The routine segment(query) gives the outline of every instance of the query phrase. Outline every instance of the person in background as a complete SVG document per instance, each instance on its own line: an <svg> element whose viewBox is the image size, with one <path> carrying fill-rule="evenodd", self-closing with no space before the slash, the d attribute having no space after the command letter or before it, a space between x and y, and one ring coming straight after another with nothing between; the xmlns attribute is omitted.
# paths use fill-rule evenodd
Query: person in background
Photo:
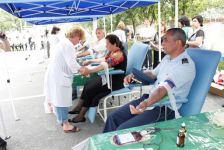
<svg viewBox="0 0 224 150"><path fill-rule="evenodd" d="M106 47L106 43L104 29L102 28L97 28L95 33L97 38L97 39L94 43L90 48L87 49L89 50L81 51L83 52L77 54L77 57L83 57L89 55L93 56L93 58L101 58L105 56L107 50ZM72 98L73 100L77 98L78 97L77 88L76 86L73 86Z"/></svg>
<svg viewBox="0 0 224 150"><path fill-rule="evenodd" d="M106 121L105 126L103 132L109 132L144 125L161 121L165 120L165 116L167 113L167 119L173 119L178 112L178 110L181 106L181 104L176 104L176 108L174 107L159 106L153 107L152 105L160 101L163 97L167 95L177 97L186 98L190 90L192 84L195 77L195 65L193 61L185 50L186 37L185 33L182 29L178 28L172 28L167 31L164 37L162 45L167 55L163 59L159 65L152 71L146 71L145 74L150 78L156 80L150 93L151 94L144 94L140 99L134 100L127 104L117 109L109 115ZM129 75L125 77L124 82L126 85L132 81L133 75ZM150 110L146 109L151 106Z"/></svg>
<svg viewBox="0 0 224 150"><path fill-rule="evenodd" d="M115 34L117 36L122 43L124 48L124 49L126 56L128 52L127 45L127 39L125 31L125 25L123 21L120 21L117 26L117 29L112 33Z"/></svg>
<svg viewBox="0 0 224 150"><path fill-rule="evenodd" d="M59 42L60 40L59 33L61 29L58 27L54 26L51 31L51 33L49 37L49 48L50 52L47 53L49 53L49 57L53 55L55 52L54 50L56 46ZM47 37L47 34L46 35Z"/></svg>
<svg viewBox="0 0 224 150"><path fill-rule="evenodd" d="M71 105L72 107L72 92L73 74L83 69L81 67L76 60L76 46L79 45L80 41L81 41L85 40L85 36L84 32L81 28L77 27L72 27L74 28L70 29L66 35L66 38L60 40L56 47L54 47L55 54L51 60L48 68L45 75L44 91L45 95L45 106L48 102L50 111L52 111L52 106L57 119L58 124L59 123L60 123L65 133L66 132L77 132L81 130L78 127L74 126L68 122L68 110Z"/></svg>
<svg viewBox="0 0 224 150"><path fill-rule="evenodd" d="M85 117L84 117L89 108L90 107L94 107L98 106L99 102L99 100L110 93L112 88L112 90L117 90L123 88L123 80L125 76L125 73L124 74L120 74L112 75L112 85L111 89L109 89L104 77L98 76L95 78L89 81L85 84L79 101L77 105L70 112L70 114L79 114L70 120L72 121L70 122L76 123L81 122L85 122ZM109 68L112 67L115 69L120 69L124 71L124 73L126 71L127 61L126 55L125 55L122 43L116 35L111 34L106 36L106 47L108 50L108 52L105 57L98 59L88 60L84 62L84 65L87 65L91 63L98 62L101 64L97 66L90 69L86 67L83 73L87 75L88 74L97 72L104 69L106 67L104 67L106 64Z"/></svg>
<svg viewBox="0 0 224 150"><path fill-rule="evenodd" d="M124 49L127 50L128 53L128 40L130 32L130 31L126 25L124 29L124 30L126 38L126 42L124 44ZM126 55L128 54L127 52Z"/></svg>
<svg viewBox="0 0 224 150"><path fill-rule="evenodd" d="M82 52L78 54L77 53L77 57L83 57L88 55L92 55L90 54L94 55L94 58L100 58L104 57L104 56L106 52L106 43L104 29L102 28L97 28L95 33L96 33L97 40L94 42L93 46L92 46L86 51Z"/></svg>
<svg viewBox="0 0 224 150"><path fill-rule="evenodd" d="M189 37L186 43L187 47L194 48L199 48L203 47L205 35L204 31L202 30L203 24L203 17L200 15L196 15L198 16L194 16L192 19L192 22L193 34L189 36Z"/></svg>
<svg viewBox="0 0 224 150"><path fill-rule="evenodd" d="M156 31L150 24L150 23L149 19L145 19L144 22L144 24L142 28L140 29L139 34L140 41L144 43L144 44L148 44L149 45L151 40L152 42L156 33ZM143 67L147 69L148 68L152 66L152 50L148 49L150 50L148 51L146 57L144 61Z"/></svg>
<svg viewBox="0 0 224 150"><path fill-rule="evenodd" d="M10 44L5 33L1 32L0 33L0 49L4 50L6 52L12 51L11 50Z"/></svg>
<svg viewBox="0 0 224 150"><path fill-rule="evenodd" d="M150 41L150 47L154 50L153 53L153 59L154 57L153 61L154 59L153 64L153 68L157 68L155 67L160 63L159 58L159 32L157 32L154 37L154 40L152 41ZM160 38L162 44L164 36L166 33L166 26L165 22L161 22L160 34L161 38L161 40ZM162 45L161 48L161 60L166 54L164 52L163 48L162 50Z"/></svg>
<svg viewBox="0 0 224 150"><path fill-rule="evenodd" d="M190 25L190 21L189 21L188 17L184 16L181 16L178 20L178 26L184 30L187 38L189 37L189 32L191 29Z"/></svg>

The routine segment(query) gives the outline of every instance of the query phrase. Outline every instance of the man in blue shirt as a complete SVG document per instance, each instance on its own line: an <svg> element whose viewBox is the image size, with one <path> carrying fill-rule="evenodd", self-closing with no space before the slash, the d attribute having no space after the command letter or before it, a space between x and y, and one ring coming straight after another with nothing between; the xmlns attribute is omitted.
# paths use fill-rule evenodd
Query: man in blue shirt
<svg viewBox="0 0 224 150"><path fill-rule="evenodd" d="M186 98L190 90L192 84L195 77L195 67L194 63L190 57L185 51L184 47L186 43L186 38L185 33L182 29L178 28L173 28L168 30L164 38L162 45L164 50L167 55L163 58L160 64L152 71L145 72L150 78L155 79L154 87L149 96L144 94L140 99L132 101L116 110L109 115L106 122L103 132L108 132L147 124L152 123L159 121L163 121L165 118L165 106L157 106L150 110L145 109L160 101L164 96L168 95L172 95L175 97ZM167 111L167 119L173 119L181 106L175 104L175 107L168 107L166 113ZM125 83L130 83L134 75L128 75L124 80Z"/></svg>

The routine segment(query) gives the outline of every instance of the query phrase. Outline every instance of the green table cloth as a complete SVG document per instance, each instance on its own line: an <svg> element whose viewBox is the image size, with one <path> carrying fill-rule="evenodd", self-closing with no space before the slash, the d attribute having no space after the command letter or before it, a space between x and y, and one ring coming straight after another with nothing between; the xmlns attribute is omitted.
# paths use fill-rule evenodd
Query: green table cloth
<svg viewBox="0 0 224 150"><path fill-rule="evenodd" d="M74 76L73 81L72 87L75 88L73 87L80 86L84 86L87 81L94 79L97 75L96 73L92 73L94 74L90 74L89 76L84 76L79 74Z"/></svg>
<svg viewBox="0 0 224 150"><path fill-rule="evenodd" d="M94 135L86 140L84 145L86 145L81 149L90 150L120 150L127 149L132 150L149 149L153 149L172 150L176 149L193 150L191 149L198 150L213 150L217 149L224 150L224 127L215 125L212 119L215 112L209 112L211 113L202 113L196 116L184 117L178 119L161 122L132 128L103 134ZM150 134L150 139L136 143L128 144L120 146L116 145L112 142L112 137L117 134L118 135L123 133L127 133L131 131L143 131L141 130L151 131L152 128L155 128L160 131L155 132L154 134ZM177 147L176 143L178 131L179 131L182 122L185 122L186 126L187 132L185 140L185 146L182 148ZM220 109L222 110L215 111L220 113L220 112L224 114L224 109Z"/></svg>

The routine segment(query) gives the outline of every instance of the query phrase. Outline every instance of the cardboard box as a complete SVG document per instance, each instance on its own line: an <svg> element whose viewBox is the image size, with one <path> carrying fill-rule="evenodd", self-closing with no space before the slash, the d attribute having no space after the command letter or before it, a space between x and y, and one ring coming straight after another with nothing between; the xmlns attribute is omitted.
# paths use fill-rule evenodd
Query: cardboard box
<svg viewBox="0 0 224 150"><path fill-rule="evenodd" d="M217 84L212 82L209 92L215 95L217 95L223 97L224 97L224 86L220 85Z"/></svg>

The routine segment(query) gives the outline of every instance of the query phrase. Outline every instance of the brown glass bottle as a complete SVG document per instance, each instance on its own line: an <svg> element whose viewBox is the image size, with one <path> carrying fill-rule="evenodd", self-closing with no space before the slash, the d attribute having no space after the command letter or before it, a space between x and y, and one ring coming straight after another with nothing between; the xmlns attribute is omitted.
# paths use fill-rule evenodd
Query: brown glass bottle
<svg viewBox="0 0 224 150"><path fill-rule="evenodd" d="M185 139L185 131L182 129L180 129L178 134L177 137L177 143L176 143L178 147L184 147Z"/></svg>

